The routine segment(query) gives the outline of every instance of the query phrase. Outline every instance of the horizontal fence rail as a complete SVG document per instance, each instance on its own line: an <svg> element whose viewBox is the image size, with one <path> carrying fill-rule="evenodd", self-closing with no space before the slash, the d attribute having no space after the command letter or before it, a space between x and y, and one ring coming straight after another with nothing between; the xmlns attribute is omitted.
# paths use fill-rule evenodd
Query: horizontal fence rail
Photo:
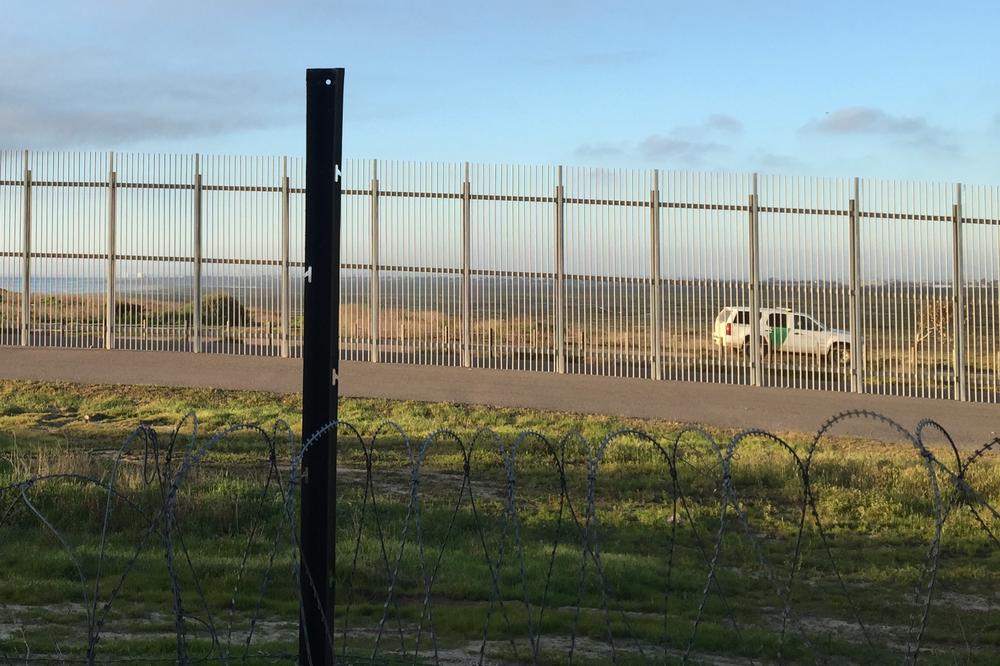
<svg viewBox="0 0 1000 666"><path fill-rule="evenodd" d="M344 166L340 349L346 359L772 386L990 402L1000 402L1000 188L860 179L786 177L660 171L351 160ZM34 153L0 152L0 345L184 351L296 357L300 356L304 267L304 161L299 158L124 154Z"/></svg>

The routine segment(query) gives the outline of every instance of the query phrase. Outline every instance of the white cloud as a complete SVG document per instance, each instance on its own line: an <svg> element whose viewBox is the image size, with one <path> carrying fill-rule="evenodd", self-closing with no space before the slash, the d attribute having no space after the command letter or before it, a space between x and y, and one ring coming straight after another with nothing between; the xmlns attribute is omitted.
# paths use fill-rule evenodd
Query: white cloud
<svg viewBox="0 0 1000 666"><path fill-rule="evenodd" d="M742 133L744 128L743 123L733 116L722 114L714 114L707 117L703 125L708 129L732 133Z"/></svg>
<svg viewBox="0 0 1000 666"><path fill-rule="evenodd" d="M575 151L576 156L586 159L605 159L634 156L647 161L669 160L677 163L697 166L713 155L729 151L731 147L715 138L722 134L730 136L742 134L744 128L742 122L730 115L718 113L709 115L696 124L675 126L664 133L650 133L636 143L606 141L582 144Z"/></svg>
<svg viewBox="0 0 1000 666"><path fill-rule="evenodd" d="M873 107L846 107L829 113L822 119L806 125L805 130L831 134L887 134L910 135L926 132L929 126L925 119L917 117L895 117Z"/></svg>
<svg viewBox="0 0 1000 666"><path fill-rule="evenodd" d="M104 78L99 75L81 77L70 84L55 85L40 83L30 77L6 78L0 82L0 141L9 146L38 148L111 147L162 139L173 140L229 134L289 124L297 120L297 98L288 96L294 103L283 102L280 84L273 81L248 81L238 74L230 76L203 73L195 76L139 76ZM274 85L273 92L264 89Z"/></svg>
<svg viewBox="0 0 1000 666"><path fill-rule="evenodd" d="M765 151L761 151L751 156L751 163L755 167L782 172L800 172L808 169L807 165L799 159L789 155Z"/></svg>
<svg viewBox="0 0 1000 666"><path fill-rule="evenodd" d="M690 140L668 136L652 134L643 139L638 145L639 154L645 159L650 160L671 159L690 164L699 164L707 157L726 149L723 145L709 141Z"/></svg>
<svg viewBox="0 0 1000 666"><path fill-rule="evenodd" d="M803 132L835 136L874 136L888 138L900 146L922 150L940 155L956 156L961 152L959 146L951 140L948 131L930 124L925 118L917 116L895 116L873 107L854 106L842 108L826 114L824 118L810 122L801 128Z"/></svg>
<svg viewBox="0 0 1000 666"><path fill-rule="evenodd" d="M622 145L610 142L599 142L595 143L589 143L580 145L575 151L576 156L585 159L601 159L617 157L624 155L626 151Z"/></svg>

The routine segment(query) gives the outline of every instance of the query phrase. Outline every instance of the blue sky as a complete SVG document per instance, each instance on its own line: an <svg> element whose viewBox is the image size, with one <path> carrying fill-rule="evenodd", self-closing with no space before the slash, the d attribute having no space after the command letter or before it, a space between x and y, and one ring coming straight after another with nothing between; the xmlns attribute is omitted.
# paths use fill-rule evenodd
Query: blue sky
<svg viewBox="0 0 1000 666"><path fill-rule="evenodd" d="M351 157L720 170L1000 183L1000 89L998 85L1000 2L516 2L283 2L256 0L76 0L3 1L5 18L0 24L0 146L8 148L126 150L219 153L303 154L304 150L304 68L341 65L347 68L345 151Z"/></svg>

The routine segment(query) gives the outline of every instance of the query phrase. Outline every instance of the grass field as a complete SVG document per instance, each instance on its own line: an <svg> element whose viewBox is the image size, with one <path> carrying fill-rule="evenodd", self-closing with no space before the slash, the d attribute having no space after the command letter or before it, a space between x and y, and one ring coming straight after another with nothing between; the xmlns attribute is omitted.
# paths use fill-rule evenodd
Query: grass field
<svg viewBox="0 0 1000 666"><path fill-rule="evenodd" d="M684 433L672 458L678 424L482 407L345 399L340 416L368 435L380 431L369 453L344 431L340 441L335 636L351 653L388 659L419 653L419 662L475 662L483 645L487 663L531 662L533 633L540 663L578 663L697 662L884 663L904 660L922 623L924 596L932 590L920 662L995 664L1000 625L1000 520L976 503L981 499L1000 506L1000 463L991 451L969 466L964 476L977 495L956 488L944 470L929 464L912 447L833 437L820 442L807 469L816 513L803 512L802 468L812 439L807 435L786 434L787 450L759 435L743 439L726 465L703 435ZM87 653L88 603L102 624L97 660L131 656L145 662L176 659L174 599L165 554L173 552L190 655L232 659L293 652L296 644L295 560L281 493L288 483L288 444L299 432L297 397L254 393L0 381L0 601L0 655L78 658ZM156 514L192 438L192 422L185 422L172 455L168 443L176 424L191 411L197 413L199 443L237 423L288 424L290 432L277 428L276 468L261 433L244 429L224 436L180 485L169 550ZM143 423L158 433L156 450L136 440L122 459L115 481L124 498L111 501L108 536L102 543L101 528L109 503L99 486L67 476L20 488L8 486L37 475L79 475L108 481L124 437ZM430 440L414 486L412 459L427 436L442 428L458 433L465 447L443 433ZM936 522L935 482L946 511L938 558L930 557ZM634 427L649 433L668 455L632 432L600 445L612 432ZM951 449L931 447L940 462L956 470ZM724 448L734 433L710 431ZM517 434L531 430L552 438L550 443ZM386 419L399 425L411 439L383 427ZM517 445L517 456L506 463L502 451ZM587 465L600 447L600 465ZM497 435L474 437L481 427Z"/></svg>

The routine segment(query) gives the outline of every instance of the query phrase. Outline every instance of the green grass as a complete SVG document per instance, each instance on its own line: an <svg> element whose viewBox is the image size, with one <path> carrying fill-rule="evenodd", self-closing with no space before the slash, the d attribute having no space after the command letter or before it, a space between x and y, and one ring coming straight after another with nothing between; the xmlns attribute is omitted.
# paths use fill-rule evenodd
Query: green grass
<svg viewBox="0 0 1000 666"><path fill-rule="evenodd" d="M344 400L340 415L370 437L386 419L401 425L417 450L435 430L452 429L469 445L477 429L490 428L499 439L477 438L468 459L476 512L463 485L464 451L442 434L428 444L419 483L422 556L414 537L418 525L407 506L411 455L401 437L385 429L375 441L371 460L377 509L364 497L365 450L347 435L340 437L337 561L337 636L358 654L369 654L383 621L380 656L414 652L419 635L421 654L431 660L431 633L451 664L476 660L484 631L494 660L530 661L528 624L542 628L541 662L565 664L571 635L578 636L575 663L606 663L610 631L621 663L646 663L639 651L672 663L690 649L695 661L882 662L900 660L920 607L915 590L926 589L925 567L936 518L927 467L911 447L842 438L823 441L809 470L825 541L809 515L795 560L803 488L791 454L762 438L743 441L732 460L732 482L749 528L730 510L722 522L721 466L713 447L695 434L682 438L676 479L685 503L677 505L668 462L650 443L629 435L607 442L596 480L597 543L608 584L602 584L592 560L583 557L583 536L567 505L585 521L589 454L607 435L623 428L643 428L668 451L678 424L511 409L370 400ZM140 446L125 455L118 484L136 506L114 502L103 560L99 535L107 499L99 488L68 480L30 487L25 495L73 547L88 583L84 589L71 559L23 502L0 528L0 653L81 655L86 646L84 594L92 594L100 563L101 600L123 580L107 618L98 656L167 657L174 655L172 599L161 534L144 532L163 501L154 466ZM176 557L193 655L239 655L253 617L260 616L250 654L295 651L296 607L291 548L279 489L286 480L268 485L267 450L259 434L241 431L223 439L183 483L178 495ZM178 421L192 410L198 414L200 441L237 422L287 423L297 438L299 401L293 396L186 389L90 386L0 381L0 486L38 474L77 473L106 479L123 437L142 423L154 427L163 446ZM990 663L1000 639L1000 548L965 506L958 506L945 523L938 571L921 660L931 663ZM527 429L557 440L568 432L580 432L565 448L565 495L551 447L535 437L521 441L515 466L518 537L506 511L507 475L498 446L509 447ZM994 506L1000 505L1000 463L988 455L967 471L969 483ZM780 594L794 561L798 569L791 593L793 620L783 643L779 636L784 603ZM424 571L434 570L432 621L422 614L426 583ZM702 598L717 536L725 526L709 597ZM811 437L787 433L787 444L804 459ZM189 421L182 428L172 466L175 471L193 430ZM200 621L212 617L221 642L213 648ZM956 492L938 473L945 502ZM1000 521L981 514L994 534L1000 534ZM1 497L0 512L18 497L10 491ZM724 446L733 432L711 431ZM870 645L858 627L857 617L869 628ZM952 466L952 455L938 449L939 458ZM384 605L391 581L395 600ZM287 465L283 438L278 456Z"/></svg>

